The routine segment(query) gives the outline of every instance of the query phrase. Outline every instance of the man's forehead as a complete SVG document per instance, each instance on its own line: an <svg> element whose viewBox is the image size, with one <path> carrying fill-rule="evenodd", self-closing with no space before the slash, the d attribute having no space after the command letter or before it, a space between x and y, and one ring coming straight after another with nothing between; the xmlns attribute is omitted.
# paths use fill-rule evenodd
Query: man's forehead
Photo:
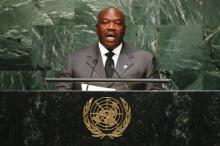
<svg viewBox="0 0 220 146"><path fill-rule="evenodd" d="M124 15L119 9L115 8L107 8L101 11L100 12L98 16L98 19L111 17L114 18L112 17L117 17L119 19L124 19Z"/></svg>

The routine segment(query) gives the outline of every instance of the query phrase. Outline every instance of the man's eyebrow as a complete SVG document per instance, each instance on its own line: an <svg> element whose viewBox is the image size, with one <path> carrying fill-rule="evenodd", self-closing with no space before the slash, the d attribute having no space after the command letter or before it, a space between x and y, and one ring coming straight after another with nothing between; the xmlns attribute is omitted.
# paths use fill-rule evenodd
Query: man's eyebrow
<svg viewBox="0 0 220 146"><path fill-rule="evenodd" d="M116 19L113 21L123 21L123 19Z"/></svg>
<svg viewBox="0 0 220 146"><path fill-rule="evenodd" d="M108 18L101 18L103 21L103 19L110 20Z"/></svg>
<svg viewBox="0 0 220 146"><path fill-rule="evenodd" d="M124 21L123 17L122 19L115 19L111 21ZM98 19L101 20L111 20L107 18L100 18L102 19Z"/></svg>

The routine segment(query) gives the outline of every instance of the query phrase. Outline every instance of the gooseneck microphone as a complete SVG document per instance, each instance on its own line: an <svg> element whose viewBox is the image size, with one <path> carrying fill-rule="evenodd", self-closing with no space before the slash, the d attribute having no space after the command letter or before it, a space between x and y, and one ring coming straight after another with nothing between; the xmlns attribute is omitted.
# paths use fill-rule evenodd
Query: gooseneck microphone
<svg viewBox="0 0 220 146"><path fill-rule="evenodd" d="M91 66L87 61L87 63L92 69L90 75L89 79L90 78L92 78L92 76L95 70L95 68L98 62L98 60L94 60L93 62L93 66ZM88 91L88 90L89 85L87 81L86 91Z"/></svg>
<svg viewBox="0 0 220 146"><path fill-rule="evenodd" d="M118 77L119 78L121 79L121 77L119 73L117 71L113 65L111 65L111 66L113 70L116 74ZM126 88L129 90L129 88L126 82L124 83Z"/></svg>

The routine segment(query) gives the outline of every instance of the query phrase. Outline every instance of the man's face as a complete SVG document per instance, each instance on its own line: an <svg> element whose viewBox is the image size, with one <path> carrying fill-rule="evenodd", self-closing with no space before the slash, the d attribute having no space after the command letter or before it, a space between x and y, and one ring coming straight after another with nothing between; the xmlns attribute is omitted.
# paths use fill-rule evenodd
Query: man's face
<svg viewBox="0 0 220 146"><path fill-rule="evenodd" d="M125 25L125 19L123 13L117 9L113 8L109 8L102 11L100 13L98 17L98 22L96 26L99 39L102 45L103 45L108 49L113 49L117 47L122 41L125 31L126 26Z"/></svg>

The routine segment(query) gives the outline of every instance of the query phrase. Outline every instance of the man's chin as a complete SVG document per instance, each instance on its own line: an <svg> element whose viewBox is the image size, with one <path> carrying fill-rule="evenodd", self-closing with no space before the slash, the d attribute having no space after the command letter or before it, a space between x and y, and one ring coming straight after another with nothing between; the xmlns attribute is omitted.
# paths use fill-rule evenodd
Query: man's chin
<svg viewBox="0 0 220 146"><path fill-rule="evenodd" d="M117 47L120 43L112 42L107 42L103 43L104 46L109 49L113 49Z"/></svg>

